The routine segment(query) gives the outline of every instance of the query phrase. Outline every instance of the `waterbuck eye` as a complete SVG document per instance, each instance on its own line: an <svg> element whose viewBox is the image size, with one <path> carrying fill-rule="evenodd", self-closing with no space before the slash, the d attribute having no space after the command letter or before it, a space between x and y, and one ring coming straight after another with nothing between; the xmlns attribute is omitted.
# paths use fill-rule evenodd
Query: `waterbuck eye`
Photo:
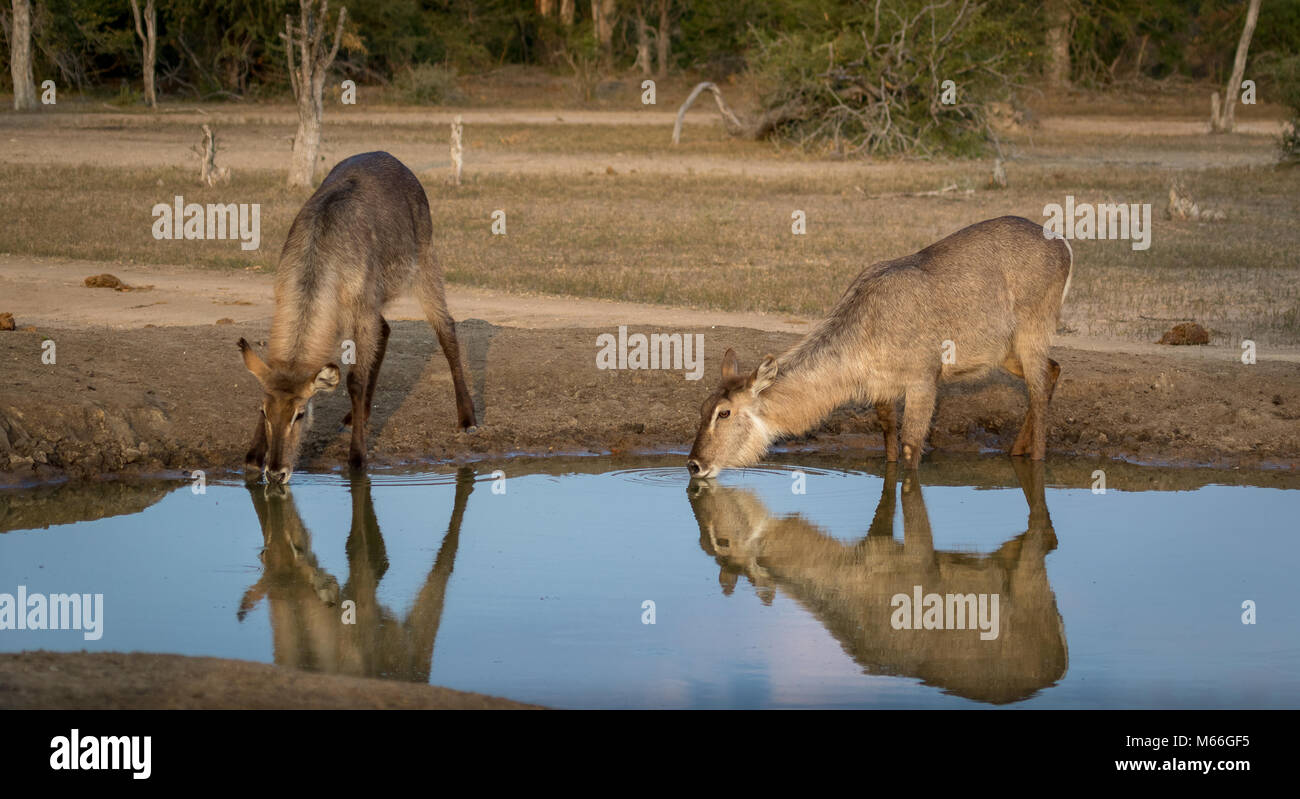
<svg viewBox="0 0 1300 799"><path fill-rule="evenodd" d="M299 410L295 415L293 419L295 423L302 419L305 414L305 410Z"/></svg>
<svg viewBox="0 0 1300 799"><path fill-rule="evenodd" d="M730 410L723 410L718 413L718 419L724 419L730 417Z"/></svg>

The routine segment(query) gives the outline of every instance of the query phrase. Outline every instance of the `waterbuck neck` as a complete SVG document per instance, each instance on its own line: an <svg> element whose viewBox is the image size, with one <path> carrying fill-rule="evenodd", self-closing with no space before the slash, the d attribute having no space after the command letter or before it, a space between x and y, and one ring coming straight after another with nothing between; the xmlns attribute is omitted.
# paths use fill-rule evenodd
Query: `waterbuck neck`
<svg viewBox="0 0 1300 799"><path fill-rule="evenodd" d="M804 346L813 342L807 340L777 359L778 372L773 384L761 393L761 419L773 436L799 435L815 427L839 406L857 398L861 393L859 383L827 348L816 349Z"/></svg>
<svg viewBox="0 0 1300 799"><path fill-rule="evenodd" d="M277 284L276 301L269 341L269 357L291 369L312 369L339 360L340 310L333 276L326 271L301 268Z"/></svg>

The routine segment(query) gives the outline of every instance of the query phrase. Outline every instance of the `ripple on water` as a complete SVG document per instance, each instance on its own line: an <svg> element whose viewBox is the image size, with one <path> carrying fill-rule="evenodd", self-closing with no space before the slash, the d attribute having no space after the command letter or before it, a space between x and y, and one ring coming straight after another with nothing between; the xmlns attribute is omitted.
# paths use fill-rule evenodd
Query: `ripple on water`
<svg viewBox="0 0 1300 799"><path fill-rule="evenodd" d="M797 470L809 477L850 477L859 473L787 464L765 463L739 470L731 469L722 471L721 482L748 482L767 478L780 477L788 480ZM676 485L685 486L689 481L689 476L685 468L679 466L663 467L631 468L608 472L603 476L631 483L660 486Z"/></svg>

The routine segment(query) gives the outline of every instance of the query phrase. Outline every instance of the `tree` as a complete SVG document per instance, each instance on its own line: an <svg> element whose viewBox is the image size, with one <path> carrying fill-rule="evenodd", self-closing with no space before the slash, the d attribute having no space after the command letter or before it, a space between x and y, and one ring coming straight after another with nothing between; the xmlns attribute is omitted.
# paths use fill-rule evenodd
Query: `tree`
<svg viewBox="0 0 1300 799"><path fill-rule="evenodd" d="M326 51L324 39L328 13L328 0L321 0L319 12L315 13L316 0L299 0L300 20L296 27L290 14L285 16L286 32L281 35L285 42L292 89L297 102L299 122L294 141L287 185L298 187L310 187L313 182L320 143L323 112L322 94L325 77L339 49L347 13L346 7L340 8L336 25L332 46ZM298 50L298 61L295 65L294 50Z"/></svg>
<svg viewBox="0 0 1300 799"><path fill-rule="evenodd" d="M157 39L156 35L157 19L155 0L146 0L143 24L138 0L130 0L136 31L142 43L142 62L145 97L146 104L151 108L156 108L157 104L155 81L156 47Z"/></svg>
<svg viewBox="0 0 1300 799"><path fill-rule="evenodd" d="M635 28L636 40L636 55L634 68L638 69L644 77L648 77L653 73L650 37L650 28L647 21L647 0L636 0L632 10Z"/></svg>
<svg viewBox="0 0 1300 799"><path fill-rule="evenodd" d="M1045 9L1048 26L1046 37L1047 65L1046 76L1049 87L1059 89L1068 88L1070 84L1071 63L1070 54L1070 34L1071 14L1068 0L1048 0Z"/></svg>
<svg viewBox="0 0 1300 799"><path fill-rule="evenodd" d="M34 110L38 107L32 65L32 10L29 0L12 0L13 16L11 31L11 45L10 66L13 83L13 99L15 111Z"/></svg>
<svg viewBox="0 0 1300 799"><path fill-rule="evenodd" d="M616 4L614 0L591 0L592 18L595 32L603 53L607 56L611 54L614 30L617 22Z"/></svg>
<svg viewBox="0 0 1300 799"><path fill-rule="evenodd" d="M1226 88L1224 100L1216 115L1212 113L1211 126L1212 132L1228 132L1233 129L1235 122L1235 102L1241 90L1248 50L1257 22L1260 6L1260 0L1250 0L1244 27L1237 46L1233 69Z"/></svg>
<svg viewBox="0 0 1300 799"><path fill-rule="evenodd" d="M673 20L673 5L672 0L657 0L659 14L658 25L656 31L657 59L657 78L661 80L667 77L671 37L671 28Z"/></svg>

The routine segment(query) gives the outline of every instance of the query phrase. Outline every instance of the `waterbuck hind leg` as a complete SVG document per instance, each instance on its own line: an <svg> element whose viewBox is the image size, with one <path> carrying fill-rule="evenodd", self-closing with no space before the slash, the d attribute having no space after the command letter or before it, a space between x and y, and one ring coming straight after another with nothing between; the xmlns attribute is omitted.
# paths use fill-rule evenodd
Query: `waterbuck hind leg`
<svg viewBox="0 0 1300 799"><path fill-rule="evenodd" d="M931 383L911 385L905 393L905 406L901 433L902 447L902 465L908 469L916 469L919 465L925 441L933 414L937 396L937 383Z"/></svg>
<svg viewBox="0 0 1300 799"><path fill-rule="evenodd" d="M1036 461L1045 458L1046 440L1045 425L1047 409L1061 371L1059 363L1049 358L1043 359L1046 365L1027 369L1023 360L1009 355L1003 366L1011 373L1025 379L1029 395L1028 409L1023 423L1010 451L1011 455L1017 457L1028 455Z"/></svg>
<svg viewBox="0 0 1300 799"><path fill-rule="evenodd" d="M430 248L422 258L419 273L416 279L416 294L435 333L447 360L454 386L459 427L466 432L475 432L477 428L476 416L466 381L454 322L446 306L444 285L440 269Z"/></svg>
<svg viewBox="0 0 1300 799"><path fill-rule="evenodd" d="M898 445L896 411L893 401L875 403L875 409L882 427L886 462L893 463L898 461Z"/></svg>

